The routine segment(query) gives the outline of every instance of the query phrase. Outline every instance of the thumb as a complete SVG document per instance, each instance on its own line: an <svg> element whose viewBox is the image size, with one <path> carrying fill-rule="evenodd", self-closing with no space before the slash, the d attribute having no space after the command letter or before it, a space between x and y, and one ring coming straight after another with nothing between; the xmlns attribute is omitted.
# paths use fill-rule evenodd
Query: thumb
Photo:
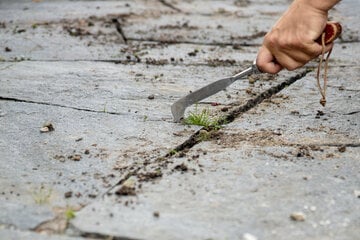
<svg viewBox="0 0 360 240"><path fill-rule="evenodd" d="M276 60L270 51L264 46L262 46L259 51L257 57L256 61L258 69L262 72L267 73L275 74L281 71L283 68Z"/></svg>

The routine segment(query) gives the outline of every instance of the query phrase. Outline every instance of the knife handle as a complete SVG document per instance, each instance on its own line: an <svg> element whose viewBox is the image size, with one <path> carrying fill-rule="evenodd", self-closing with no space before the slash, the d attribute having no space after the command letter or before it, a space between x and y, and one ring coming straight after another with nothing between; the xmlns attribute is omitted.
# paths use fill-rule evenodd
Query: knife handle
<svg viewBox="0 0 360 240"><path fill-rule="evenodd" d="M335 39L339 37L342 31L342 27L340 23L331 21L327 22L323 32L325 35L324 41L325 45L330 43L334 41ZM322 44L322 34L316 41L317 43Z"/></svg>

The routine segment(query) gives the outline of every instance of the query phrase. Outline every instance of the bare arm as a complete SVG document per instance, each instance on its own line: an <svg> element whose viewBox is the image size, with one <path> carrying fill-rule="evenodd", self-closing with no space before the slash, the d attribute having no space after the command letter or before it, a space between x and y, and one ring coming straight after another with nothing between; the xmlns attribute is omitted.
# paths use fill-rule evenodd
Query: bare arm
<svg viewBox="0 0 360 240"><path fill-rule="evenodd" d="M257 56L257 65L263 72L276 73L280 71L284 68L291 70L301 67L311 60L320 55L322 51L322 46L314 41L321 35L328 19L328 11L341 0L294 0L288 9L277 22L266 36ZM326 47L326 51L330 50L333 44L328 44Z"/></svg>

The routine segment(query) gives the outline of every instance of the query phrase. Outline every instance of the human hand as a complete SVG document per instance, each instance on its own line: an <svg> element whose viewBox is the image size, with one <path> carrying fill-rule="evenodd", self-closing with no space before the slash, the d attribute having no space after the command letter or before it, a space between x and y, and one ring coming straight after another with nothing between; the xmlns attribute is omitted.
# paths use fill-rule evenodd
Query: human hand
<svg viewBox="0 0 360 240"><path fill-rule="evenodd" d="M316 41L322 33L327 23L327 10L317 8L308 4L301 0L295 0L274 26L270 32L265 36L263 44L260 49L256 60L258 68L263 72L275 74L282 70L284 68L288 70L293 70L301 67L311 60L319 56L322 52L322 46ZM332 43L325 45L325 52L329 51L332 47Z"/></svg>

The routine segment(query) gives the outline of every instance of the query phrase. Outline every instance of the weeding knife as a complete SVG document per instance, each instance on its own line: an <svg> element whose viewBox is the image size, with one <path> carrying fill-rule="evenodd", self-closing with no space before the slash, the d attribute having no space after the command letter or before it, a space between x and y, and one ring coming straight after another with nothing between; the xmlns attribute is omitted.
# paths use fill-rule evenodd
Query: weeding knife
<svg viewBox="0 0 360 240"><path fill-rule="evenodd" d="M180 122L184 115L185 111L187 107L204 99L212 95L213 95L229 86L236 81L247 76L252 74L256 74L262 72L258 68L256 64L256 59L252 65L252 66L241 72L230 77L218 80L191 93L183 97L174 103L171 107L172 114L175 122ZM341 25L336 22L328 22L324 30L325 36L325 45L331 42L340 35L341 31ZM319 43L320 39L317 40Z"/></svg>
<svg viewBox="0 0 360 240"><path fill-rule="evenodd" d="M210 96L215 94L220 91L224 89L236 81L251 74L260 73L258 69L256 63L256 59L252 65L252 66L241 72L234 75L230 77L218 80L191 93L185 96L174 103L171 107L172 114L175 122L179 122L183 118L186 108L191 105Z"/></svg>

